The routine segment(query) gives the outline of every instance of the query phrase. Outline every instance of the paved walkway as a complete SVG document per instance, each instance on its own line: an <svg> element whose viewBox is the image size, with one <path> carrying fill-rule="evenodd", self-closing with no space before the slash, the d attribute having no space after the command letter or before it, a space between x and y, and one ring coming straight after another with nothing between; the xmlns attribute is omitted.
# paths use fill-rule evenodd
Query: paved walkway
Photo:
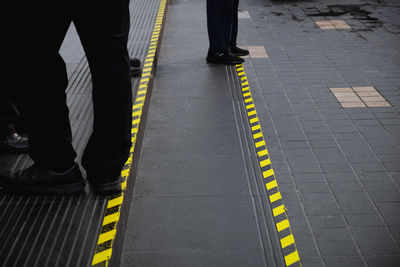
<svg viewBox="0 0 400 267"><path fill-rule="evenodd" d="M250 48L252 53L244 65L266 142L303 266L398 266L400 262L400 70L399 4L394 1L285 1L241 0L239 44ZM281 266L283 261L273 224L262 179L256 171L252 174L252 161L247 157L252 145L244 139L248 127L240 121L229 67L207 65L204 61L208 45L203 1L173 0L169 8L155 83L151 100L123 252L123 266Z"/></svg>

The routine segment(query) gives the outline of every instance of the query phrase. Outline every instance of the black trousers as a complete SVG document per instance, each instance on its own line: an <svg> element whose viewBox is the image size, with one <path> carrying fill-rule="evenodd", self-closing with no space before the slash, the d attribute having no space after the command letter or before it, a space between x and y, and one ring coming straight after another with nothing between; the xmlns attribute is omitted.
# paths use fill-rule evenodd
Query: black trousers
<svg viewBox="0 0 400 267"><path fill-rule="evenodd" d="M116 179L129 154L131 143L131 116L132 100L131 83L127 45L129 29L129 0L81 0L33 0L24 2L17 15L24 22L17 37L14 46L19 50L11 68L11 75L17 82L9 84L11 93L20 101L22 111L26 117L30 146L30 156L38 166L53 170L61 170L69 167L74 163L76 156L72 143L72 137L65 91L68 83L65 63L60 55L59 50L71 21L75 24L88 61L92 77L93 90L92 94L94 114L93 131L83 154L82 164L87 171L89 177L94 180ZM23 66L23 73L19 70Z"/></svg>
<svg viewBox="0 0 400 267"><path fill-rule="evenodd" d="M238 12L239 0L207 0L207 24L209 40L210 42L209 53L225 52L229 52L231 48L237 46L238 20Z"/></svg>

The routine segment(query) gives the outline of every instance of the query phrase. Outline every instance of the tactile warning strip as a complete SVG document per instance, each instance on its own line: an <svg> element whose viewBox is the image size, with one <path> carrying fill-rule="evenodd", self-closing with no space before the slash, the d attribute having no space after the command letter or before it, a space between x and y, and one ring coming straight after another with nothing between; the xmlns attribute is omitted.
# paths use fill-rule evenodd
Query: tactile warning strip
<svg viewBox="0 0 400 267"><path fill-rule="evenodd" d="M109 197L108 202L98 240L92 263L92 266L107 266L112 254L113 244L116 234L117 226L120 216L120 212L124 197L124 193L127 186L128 179L133 162L133 155L135 148L138 133L148 89L150 78L153 72L153 65L155 61L156 52L159 42L160 35L166 7L166 0L161 0L150 42L147 54L143 64L142 76L140 80L138 89L132 110L132 132L131 130L132 146L130 151L130 155L121 173L122 180L123 180L122 186L123 192Z"/></svg>
<svg viewBox="0 0 400 267"><path fill-rule="evenodd" d="M281 193L273 170L260 123L257 114L255 105L252 96L248 80L242 64L236 65L237 74L241 81L241 87L243 99L254 142L255 149L256 149L259 166L261 170L268 198L272 211L276 228L278 235L286 266L301 266L299 255L295 244L295 240L291 230L286 208L283 202Z"/></svg>

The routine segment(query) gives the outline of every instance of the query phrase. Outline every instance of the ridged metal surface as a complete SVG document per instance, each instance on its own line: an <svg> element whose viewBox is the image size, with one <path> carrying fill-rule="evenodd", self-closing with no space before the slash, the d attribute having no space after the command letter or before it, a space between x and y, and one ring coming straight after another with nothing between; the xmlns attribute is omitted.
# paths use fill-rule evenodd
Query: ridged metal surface
<svg viewBox="0 0 400 267"><path fill-rule="evenodd" d="M0 192L0 253L0 266L89 266L95 247L106 204L106 197L95 195L87 185L84 193L76 196L20 196L6 195ZM80 162L81 156L91 132L93 115L91 99L91 78L86 58L83 58L71 76L67 92L68 98L67 102L70 109L70 117L73 134L73 144L78 154L77 162ZM131 56L143 59L145 55L159 4L159 0L131 0L130 6L131 16L131 29L128 49ZM29 166L32 162L27 155L0 155L0 170L17 170ZM133 79L132 90L135 95L138 84L137 79Z"/></svg>

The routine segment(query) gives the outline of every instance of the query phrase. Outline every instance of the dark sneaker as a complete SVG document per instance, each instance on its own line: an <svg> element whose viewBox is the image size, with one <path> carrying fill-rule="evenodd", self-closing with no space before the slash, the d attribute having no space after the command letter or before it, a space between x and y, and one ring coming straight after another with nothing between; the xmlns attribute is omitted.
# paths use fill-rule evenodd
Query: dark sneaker
<svg viewBox="0 0 400 267"><path fill-rule="evenodd" d="M249 55L249 51L245 49L242 49L236 46L236 47L231 48L231 53L237 56L245 56Z"/></svg>
<svg viewBox="0 0 400 267"><path fill-rule="evenodd" d="M60 173L40 168L35 164L20 171L14 172L8 175L0 175L0 186L2 187L3 191L18 194L49 194L60 195L80 193L85 188L85 183L78 165L76 164L65 172Z"/></svg>
<svg viewBox="0 0 400 267"><path fill-rule="evenodd" d="M136 67L134 68L140 67L141 63L141 61L137 58L130 58L130 66L132 67Z"/></svg>
<svg viewBox="0 0 400 267"><path fill-rule="evenodd" d="M8 136L7 136L1 141L0 148L1 151L19 153L23 153L28 152L29 149L29 145L28 138L20 136L16 133L13 134Z"/></svg>
<svg viewBox="0 0 400 267"><path fill-rule="evenodd" d="M239 64L244 62L245 61L241 58L235 55L226 53L217 53L215 54L209 54L206 59L207 62L210 63L217 64L234 65Z"/></svg>
<svg viewBox="0 0 400 267"><path fill-rule="evenodd" d="M142 70L140 68L134 67L132 67L130 68L131 72L131 76L134 77L138 77L142 74Z"/></svg>
<svg viewBox="0 0 400 267"><path fill-rule="evenodd" d="M88 177L88 180L94 192L98 194L105 194L107 195L120 193L122 191L121 184L121 176L116 179L101 179L100 181L98 178L96 182L92 177Z"/></svg>

